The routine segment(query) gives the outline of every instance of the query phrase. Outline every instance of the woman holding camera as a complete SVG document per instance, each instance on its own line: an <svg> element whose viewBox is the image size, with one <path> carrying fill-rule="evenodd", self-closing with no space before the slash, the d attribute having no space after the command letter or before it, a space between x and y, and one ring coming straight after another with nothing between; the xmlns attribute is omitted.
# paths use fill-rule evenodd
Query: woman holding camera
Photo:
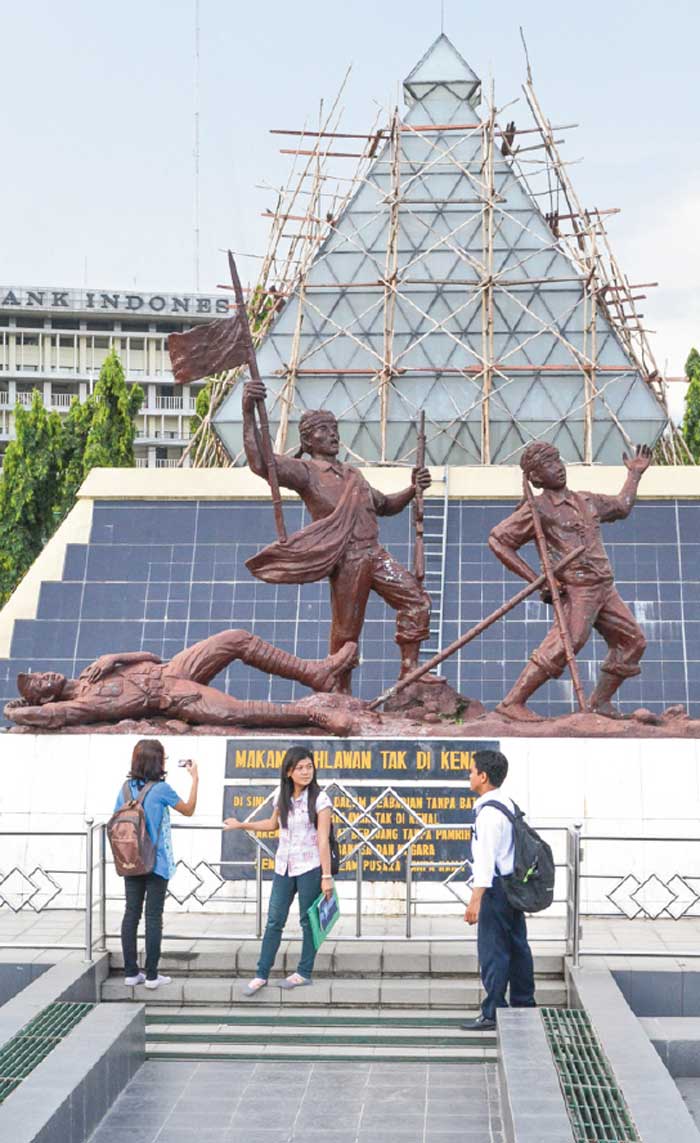
<svg viewBox="0 0 700 1143"><path fill-rule="evenodd" d="M266 927L255 977L248 984L242 995L252 996L267 984L293 899L298 894L303 940L298 970L279 983L282 989L291 989L310 984L316 952L307 911L322 891L329 900L333 894L333 880L331 873L330 833L332 809L331 800L318 784L313 760L305 746L288 748L282 762L280 784L271 817L267 819L241 822L234 818L225 819L223 829L242 829L257 833L280 831Z"/></svg>
<svg viewBox="0 0 700 1143"><path fill-rule="evenodd" d="M126 986L143 985L150 990L169 983L171 978L158 973L162 935L162 920L169 879L175 870L170 824L170 807L188 818L195 813L198 789L198 772L196 764L189 760L181 763L190 775L191 783L189 798L185 802L165 780L165 753L162 743L155 739L142 739L134 746L129 773L115 803L115 812L124 804L127 791L135 800L147 784L152 784L142 801L146 830L156 849L154 868L150 873L124 877L126 902L121 931ZM146 950L145 973L139 969L137 957L137 932L145 902L145 938Z"/></svg>

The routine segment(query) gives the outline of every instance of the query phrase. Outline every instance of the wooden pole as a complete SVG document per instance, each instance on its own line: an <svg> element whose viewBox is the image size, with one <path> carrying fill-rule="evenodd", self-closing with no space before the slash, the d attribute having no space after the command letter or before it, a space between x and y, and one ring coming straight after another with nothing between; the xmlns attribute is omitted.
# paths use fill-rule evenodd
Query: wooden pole
<svg viewBox="0 0 700 1143"><path fill-rule="evenodd" d="M482 135L482 168L486 186L482 210L482 245L484 268L481 284L482 288L482 357L484 365L481 412L481 464L491 464L492 458L490 423L490 400L493 386L494 366L494 202L495 195L494 168L495 95L492 82L491 86L489 116L484 123Z"/></svg>
<svg viewBox="0 0 700 1143"><path fill-rule="evenodd" d="M256 405L260 422L261 447L272 497L275 519L279 541L284 543L287 539L277 472L265 404L264 400L258 400ZM241 286L233 255L229 249L228 254L229 268L239 313L243 322L247 344L247 360L251 377L257 381L261 380L257 364L256 356Z"/></svg>
<svg viewBox="0 0 700 1143"><path fill-rule="evenodd" d="M399 133L399 110L395 107L391 122L391 150L389 210L384 278L383 325L383 362L378 377L380 404L380 462L387 463L387 434L391 380L394 374L394 342L398 267L399 217L401 197L400 163L401 159L401 141Z"/></svg>
<svg viewBox="0 0 700 1143"><path fill-rule="evenodd" d="M568 624L564 611L556 575L553 570L540 517L529 481L525 473L523 473L523 486L524 494L531 511L535 533L535 539L547 585L551 594L557 623L559 628L580 711L586 712L586 701L571 640Z"/></svg>
<svg viewBox="0 0 700 1143"><path fill-rule="evenodd" d="M422 587L425 576L424 527L424 490L417 484L414 502L415 543L414 550L414 573L418 584ZM426 439L425 434L425 411L421 410L417 432L416 467L421 469L425 464Z"/></svg>
<svg viewBox="0 0 700 1143"><path fill-rule="evenodd" d="M521 602L545 585L547 576L543 573L513 597L428 661L412 671L377 698L368 704L368 709L373 710L433 669L481 634ZM557 574L584 552L585 546L581 545L556 565L554 570Z"/></svg>

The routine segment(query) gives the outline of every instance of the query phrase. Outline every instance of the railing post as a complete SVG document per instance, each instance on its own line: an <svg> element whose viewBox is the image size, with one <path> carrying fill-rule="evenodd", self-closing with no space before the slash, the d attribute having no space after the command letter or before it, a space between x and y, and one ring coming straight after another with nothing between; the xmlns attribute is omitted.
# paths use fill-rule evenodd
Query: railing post
<svg viewBox="0 0 700 1143"><path fill-rule="evenodd" d="M100 850L99 854L100 870L100 886L101 890L100 905L100 935L99 946L100 951L106 951L106 859L107 855L106 846L107 839L106 828L106 823L102 822L100 826Z"/></svg>
<svg viewBox="0 0 700 1143"><path fill-rule="evenodd" d="M262 897L263 881L262 849L259 844L256 844L256 869L255 873L256 885L256 935L258 939L262 936L262 928L263 906Z"/></svg>
<svg viewBox="0 0 700 1143"><path fill-rule="evenodd" d="M85 893L85 960L91 963L93 959L93 827L94 819L88 816L85 820L86 829L85 836L86 846L85 869L86 878Z"/></svg>
<svg viewBox="0 0 700 1143"><path fill-rule="evenodd" d="M580 912L581 874L582 844L581 845L582 823L574 823L573 831L572 878L573 882L572 889L572 959L574 967L579 967L581 930Z"/></svg>
<svg viewBox="0 0 700 1143"><path fill-rule="evenodd" d="M412 843L406 851L405 865L406 887L406 916L405 931L406 939L410 939L412 934L411 931L412 885Z"/></svg>
<svg viewBox="0 0 700 1143"><path fill-rule="evenodd" d="M356 917L355 934L358 939L362 934L362 875L363 855L361 849L357 855L356 880Z"/></svg>

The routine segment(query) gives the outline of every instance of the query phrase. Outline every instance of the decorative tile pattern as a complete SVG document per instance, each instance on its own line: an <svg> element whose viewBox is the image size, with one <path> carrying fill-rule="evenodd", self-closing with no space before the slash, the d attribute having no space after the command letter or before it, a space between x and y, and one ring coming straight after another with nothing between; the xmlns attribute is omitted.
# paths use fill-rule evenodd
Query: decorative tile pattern
<svg viewBox="0 0 700 1143"><path fill-rule="evenodd" d="M16 621L10 659L0 661L0 701L17 696L14 681L17 671L53 669L74 677L94 657L109 650L149 650L167 658L200 639L230 627L243 627L307 659L326 654L330 616L327 583L272 586L253 579L243 563L271 539L275 529L269 502L97 502L90 543L68 546L62 581L43 583L36 618ZM641 501L628 519L603 530L620 591L642 625L648 644L641 677L626 681L618 696L625 713L643 705L657 712L677 702L700 714L700 502L680 501ZM490 528L513 509L514 503L483 500L449 502L445 572L443 645L450 642L518 591L523 584L504 570L485 544ZM553 621L551 609L531 598L444 664L445 677L463 693L492 706L503 697ZM362 641L362 665L356 673L356 692L371 699L396 680L399 660L393 613L374 595L370 600ZM286 701L307 691L291 681L269 677L235 662L213 682L242 698ZM410 512L380 521L382 540L403 563L410 563L412 553ZM565 676L546 685L531 705L541 713L556 715L572 710L571 683ZM596 634L578 658L585 688L591 690L607 648ZM284 507L290 532L307 522L301 505L293 503ZM524 557L536 564L535 551L525 548Z"/></svg>
<svg viewBox="0 0 700 1143"><path fill-rule="evenodd" d="M632 874L628 874L618 882L606 896L618 910L630 919L638 917L650 918L655 920L665 915L677 920L686 915L700 898L691 883L695 878L683 877L677 873L666 882L655 873L650 875L642 882Z"/></svg>

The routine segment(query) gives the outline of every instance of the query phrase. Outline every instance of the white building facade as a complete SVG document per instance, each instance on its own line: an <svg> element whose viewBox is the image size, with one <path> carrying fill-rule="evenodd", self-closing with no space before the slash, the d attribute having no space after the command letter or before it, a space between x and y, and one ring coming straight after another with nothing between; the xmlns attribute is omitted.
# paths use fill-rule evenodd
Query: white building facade
<svg viewBox="0 0 700 1143"><path fill-rule="evenodd" d="M38 389L45 407L66 414L74 396L84 402L97 381L103 361L114 346L124 367L127 384L141 384L146 398L136 421L135 454L138 467L176 467L191 436L190 422L200 384L174 386L167 346L168 334L229 313L227 297L184 293L65 288L0 285L0 460L14 433L14 411L17 404L31 405L33 391Z"/></svg>

